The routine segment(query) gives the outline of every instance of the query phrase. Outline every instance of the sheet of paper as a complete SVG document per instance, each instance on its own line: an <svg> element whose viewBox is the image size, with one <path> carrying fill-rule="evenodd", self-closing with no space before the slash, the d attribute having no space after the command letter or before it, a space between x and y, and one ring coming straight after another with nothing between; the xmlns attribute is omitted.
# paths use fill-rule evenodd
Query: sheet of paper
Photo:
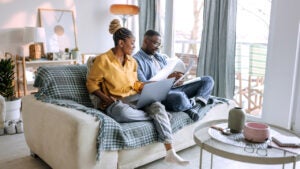
<svg viewBox="0 0 300 169"><path fill-rule="evenodd" d="M188 75L190 70L191 70L194 63L194 61L192 60L190 60L189 64L184 73L177 81L176 80L173 86L177 86L175 85L182 80Z"/></svg>
<svg viewBox="0 0 300 169"><path fill-rule="evenodd" d="M184 64L180 59L176 58L171 58L173 59L168 59L168 61L167 65L154 76L148 81L159 81L165 79L172 73L175 71L177 71L184 72L185 68Z"/></svg>
<svg viewBox="0 0 300 169"><path fill-rule="evenodd" d="M198 81L202 80L201 79L201 77L197 77L192 79L191 79L183 82L183 84L178 86L173 85L172 89L173 88L177 88L182 86L185 85Z"/></svg>

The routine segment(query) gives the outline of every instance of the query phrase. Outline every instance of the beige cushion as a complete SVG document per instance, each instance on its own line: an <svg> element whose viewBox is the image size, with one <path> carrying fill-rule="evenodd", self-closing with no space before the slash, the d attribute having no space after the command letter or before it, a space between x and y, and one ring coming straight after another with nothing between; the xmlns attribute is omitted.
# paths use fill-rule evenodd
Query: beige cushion
<svg viewBox="0 0 300 169"><path fill-rule="evenodd" d="M94 107L94 108L98 109L98 105L100 105L101 101L98 97L93 94L89 94L90 99ZM97 56L90 56L87 61L87 77L89 73L91 68L93 65L94 61L96 57Z"/></svg>

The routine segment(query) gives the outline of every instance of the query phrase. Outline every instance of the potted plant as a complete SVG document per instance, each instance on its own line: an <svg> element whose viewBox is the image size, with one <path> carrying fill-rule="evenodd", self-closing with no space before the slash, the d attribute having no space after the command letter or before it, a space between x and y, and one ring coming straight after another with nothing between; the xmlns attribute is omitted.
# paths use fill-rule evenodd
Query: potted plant
<svg viewBox="0 0 300 169"><path fill-rule="evenodd" d="M5 103L6 111L1 113L5 113L5 121L12 120L18 120L20 117L20 115L21 99L16 97L14 88L15 82L15 74L14 70L15 66L13 61L12 58L5 58L0 60L0 68L1 66L0 73L0 95L4 97L5 99Z"/></svg>
<svg viewBox="0 0 300 169"><path fill-rule="evenodd" d="M72 58L75 60L79 60L80 58L79 57L80 55L78 47L75 47L75 48L71 50Z"/></svg>

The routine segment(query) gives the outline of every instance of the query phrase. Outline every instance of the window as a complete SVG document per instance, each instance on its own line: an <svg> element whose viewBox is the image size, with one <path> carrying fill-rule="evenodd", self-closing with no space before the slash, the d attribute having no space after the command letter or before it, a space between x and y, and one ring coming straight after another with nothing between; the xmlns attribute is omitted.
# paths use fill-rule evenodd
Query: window
<svg viewBox="0 0 300 169"><path fill-rule="evenodd" d="M183 60L186 65L188 64L190 60L194 60L194 65L190 73L191 78L196 76L197 63L200 47L202 30L203 20L203 14L204 0L188 0L184 1L180 0L174 0L174 41L175 41L174 46L175 55Z"/></svg>
<svg viewBox="0 0 300 169"><path fill-rule="evenodd" d="M264 80L267 55L267 49L269 30L269 25L271 5L271 0L238 0L237 5L236 42L236 81L235 100L239 106L245 108L248 113L260 117L263 103ZM192 77L196 75L197 64L201 41L203 22L203 18L204 0L188 0L184 1L178 0L173 0L173 17L174 23L166 22L171 19L161 18L161 25L168 24L173 24L174 40L174 51L175 55L182 59L187 65L191 59L195 61L194 67L190 73ZM161 9L161 14L165 14L165 11ZM162 9L164 9L164 3L161 3Z"/></svg>
<svg viewBox="0 0 300 169"><path fill-rule="evenodd" d="M239 0L237 6L236 48L236 58L235 62L236 76L236 81L235 100L239 106L243 107L248 113L256 116L260 116L261 114L263 100L264 82L265 70L267 55L267 49L269 30L269 25L271 5L271 0Z"/></svg>

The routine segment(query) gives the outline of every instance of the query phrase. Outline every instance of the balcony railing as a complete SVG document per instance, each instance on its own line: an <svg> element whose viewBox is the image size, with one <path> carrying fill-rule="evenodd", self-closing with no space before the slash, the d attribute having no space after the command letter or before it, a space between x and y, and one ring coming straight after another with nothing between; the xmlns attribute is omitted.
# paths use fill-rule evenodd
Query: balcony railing
<svg viewBox="0 0 300 169"><path fill-rule="evenodd" d="M253 43L237 42L236 45L235 70L235 88L234 99L239 106L244 108L248 113L255 115L260 115L262 107L263 97L264 82L265 70L267 51L267 44L263 43ZM191 54L190 51L186 51L189 49L188 45L196 45L200 44L200 41L176 41L176 51L180 51L175 54L185 62L187 65L192 58L196 64L198 60L198 54ZM190 73L192 76L196 76L196 72L197 64L192 69ZM199 50L199 46L197 46L197 50Z"/></svg>
<svg viewBox="0 0 300 169"><path fill-rule="evenodd" d="M248 113L255 115L260 115L262 107L264 86L264 80L266 63L267 53L267 44L263 43L237 43L236 46L235 68L236 72L236 79L235 100L239 106L244 107Z"/></svg>

